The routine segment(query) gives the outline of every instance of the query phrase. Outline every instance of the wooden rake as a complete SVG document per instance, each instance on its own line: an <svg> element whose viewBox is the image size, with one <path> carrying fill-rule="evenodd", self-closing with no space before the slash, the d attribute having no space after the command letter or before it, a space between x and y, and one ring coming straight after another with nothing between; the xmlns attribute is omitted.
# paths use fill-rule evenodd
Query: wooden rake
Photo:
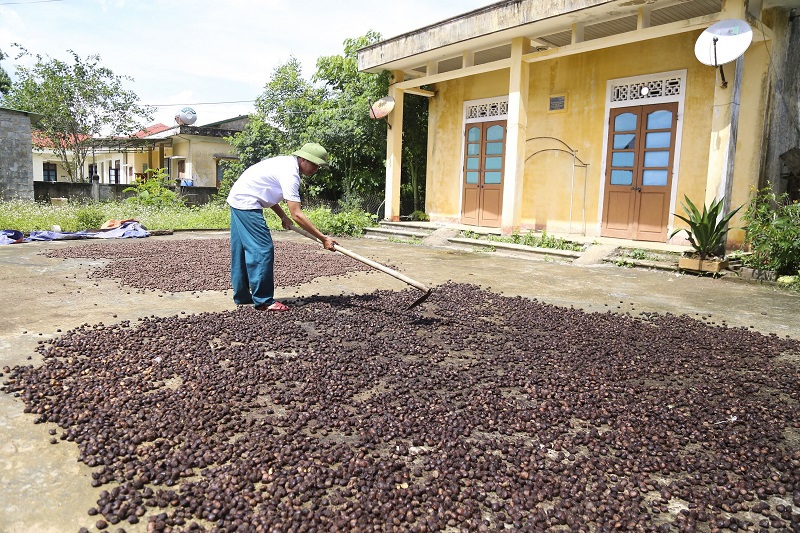
<svg viewBox="0 0 800 533"><path fill-rule="evenodd" d="M334 247L334 251L338 252L402 281L425 293L423 295L406 308L411 309L421 304L430 296L432 289L421 283L408 277L397 271L386 266L366 258L337 244ZM317 238L307 231L294 224L289 229L316 242L320 242Z"/></svg>

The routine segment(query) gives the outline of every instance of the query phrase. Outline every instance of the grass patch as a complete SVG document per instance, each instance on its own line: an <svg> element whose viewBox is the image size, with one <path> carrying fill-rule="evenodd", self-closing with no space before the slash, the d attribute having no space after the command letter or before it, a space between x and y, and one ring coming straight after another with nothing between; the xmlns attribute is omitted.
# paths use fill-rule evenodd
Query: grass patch
<svg viewBox="0 0 800 533"><path fill-rule="evenodd" d="M0 201L0 229L17 230L27 233L36 230L50 230L56 224L65 232L97 229L106 221L112 219L135 219L150 230L223 229L230 228L230 211L227 204L211 203L200 206L172 205L142 205L129 202L71 202L65 205L57 205L20 200ZM326 234L340 236L346 235L355 236L362 235L364 227L375 225L372 215L358 210L352 210L336 213L327 208L315 208L304 212L320 231ZM270 210L265 210L265 218L271 230L281 230L282 226L278 217Z"/></svg>
<svg viewBox="0 0 800 533"><path fill-rule="evenodd" d="M416 245L421 245L422 239L418 237L411 237L403 238L391 236L386 239L390 242L403 244Z"/></svg>
<svg viewBox="0 0 800 533"><path fill-rule="evenodd" d="M540 234L532 233L521 234L517 233L507 236L487 235L469 231L465 231L462 235L466 238L485 240L496 242L511 243L540 248L553 249L581 252L585 250L585 246L562 238L549 235L544 231Z"/></svg>

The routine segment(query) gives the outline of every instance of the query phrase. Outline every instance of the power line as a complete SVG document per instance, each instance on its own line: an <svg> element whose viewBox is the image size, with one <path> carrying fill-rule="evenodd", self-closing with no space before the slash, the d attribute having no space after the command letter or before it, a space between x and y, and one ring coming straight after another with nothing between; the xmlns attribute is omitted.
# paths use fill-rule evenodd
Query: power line
<svg viewBox="0 0 800 533"><path fill-rule="evenodd" d="M146 105L150 105L154 107L185 106L186 105L217 105L224 104L247 103L253 103L257 100L240 100L238 101L231 101L209 102L204 102L186 103L184 102L180 103L158 104L144 104Z"/></svg>

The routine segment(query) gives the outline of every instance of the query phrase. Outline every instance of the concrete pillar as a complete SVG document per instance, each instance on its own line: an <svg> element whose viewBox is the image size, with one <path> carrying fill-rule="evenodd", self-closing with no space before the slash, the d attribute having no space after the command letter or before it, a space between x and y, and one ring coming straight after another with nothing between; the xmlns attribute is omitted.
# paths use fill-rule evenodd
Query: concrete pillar
<svg viewBox="0 0 800 533"><path fill-rule="evenodd" d="M651 13L652 9L648 6L640 7L637 12L637 30L645 29L650 27L651 21Z"/></svg>
<svg viewBox="0 0 800 533"><path fill-rule="evenodd" d="M505 162L501 225L503 234L509 234L519 228L521 217L521 209L524 173L525 149L525 141L527 137L527 113L529 78L529 64L522 61L522 56L529 52L530 42L525 38L515 38L512 42L508 110Z"/></svg>
<svg viewBox="0 0 800 533"><path fill-rule="evenodd" d="M100 189L99 176L95 175L91 177L91 197L94 202L99 202L100 198Z"/></svg>
<svg viewBox="0 0 800 533"><path fill-rule="evenodd" d="M584 23L573 23L571 29L571 44L575 44L580 43L584 41Z"/></svg>
<svg viewBox="0 0 800 533"><path fill-rule="evenodd" d="M385 219L391 221L400 221L400 199L401 167L404 91L390 84L389 91L389 96L393 97L395 102L393 110L387 117L390 126L387 132L386 171L385 206ZM393 71L394 83L402 82L404 78L403 71Z"/></svg>

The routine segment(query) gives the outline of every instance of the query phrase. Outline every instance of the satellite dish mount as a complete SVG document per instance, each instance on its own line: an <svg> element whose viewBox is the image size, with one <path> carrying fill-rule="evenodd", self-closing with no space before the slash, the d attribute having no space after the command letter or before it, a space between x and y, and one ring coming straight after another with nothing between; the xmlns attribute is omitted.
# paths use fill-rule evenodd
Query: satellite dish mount
<svg viewBox="0 0 800 533"><path fill-rule="evenodd" d="M721 79L721 88L727 88L727 82L725 78L723 66L722 64L718 64L718 68L720 73ZM716 65L718 60L717 55L717 44L720 38L715 36L713 39L714 55L714 61Z"/></svg>
<svg viewBox="0 0 800 533"><path fill-rule="evenodd" d="M379 119L384 118L389 129L391 129L391 125L388 121L388 114L393 110L395 103L394 97L389 96L385 96L373 103L370 107L370 118L375 119Z"/></svg>
<svg viewBox="0 0 800 533"><path fill-rule="evenodd" d="M723 65L736 60L744 54L752 41L752 29L745 21L737 19L730 19L717 22L702 32L695 43L695 55L701 63L719 68L722 88L727 88L727 82L724 74Z"/></svg>

